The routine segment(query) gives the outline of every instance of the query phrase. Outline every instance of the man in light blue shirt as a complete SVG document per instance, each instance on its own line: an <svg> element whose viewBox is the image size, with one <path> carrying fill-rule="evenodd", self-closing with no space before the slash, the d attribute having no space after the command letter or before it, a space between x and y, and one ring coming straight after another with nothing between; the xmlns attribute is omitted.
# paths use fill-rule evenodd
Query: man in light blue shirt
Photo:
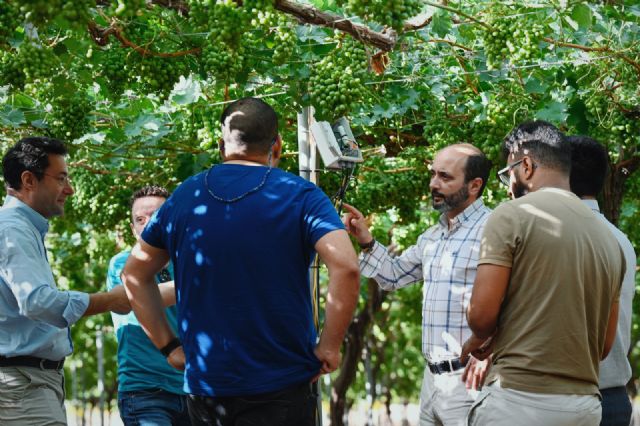
<svg viewBox="0 0 640 426"><path fill-rule="evenodd" d="M572 162L570 179L571 189L594 213L612 231L624 253L626 264L626 270L621 287L618 323L615 340L608 356L600 362L599 381L599 388L602 398L602 415L601 426L628 426L631 420L632 406L625 386L631 378L632 372L627 356L631 342L632 303L635 292L635 274L637 262L635 251L627 236L610 222L600 212L596 196L602 191L608 170L609 159L605 148L597 140L584 136L569 136L572 152Z"/></svg>
<svg viewBox="0 0 640 426"><path fill-rule="evenodd" d="M73 350L69 327L82 317L110 311L126 313L131 310L124 289L118 288L106 293L87 294L82 292L58 290L48 261L44 238L48 230L48 219L63 214L65 200L73 194L65 159L67 151L62 141L43 137L30 137L21 140L7 152L3 159L3 176L8 195L0 212L0 424L4 426L49 425L66 425L64 402L63 361Z"/></svg>
<svg viewBox="0 0 640 426"><path fill-rule="evenodd" d="M184 373L171 367L166 359L148 338L133 312L126 315L112 314L118 342L118 407L125 426L187 426L191 424L187 410L187 399L183 390ZM165 202L169 195L166 189L156 186L145 186L134 193L131 200L131 229L136 240L140 240L140 235L156 210ZM110 290L122 284L120 276L131 251L126 250L113 257L110 262L107 278L107 288ZM155 277L158 283L171 282L160 286L165 305L175 304L175 292L173 284L173 266L169 264ZM164 311L173 331L177 332L176 308L172 306Z"/></svg>

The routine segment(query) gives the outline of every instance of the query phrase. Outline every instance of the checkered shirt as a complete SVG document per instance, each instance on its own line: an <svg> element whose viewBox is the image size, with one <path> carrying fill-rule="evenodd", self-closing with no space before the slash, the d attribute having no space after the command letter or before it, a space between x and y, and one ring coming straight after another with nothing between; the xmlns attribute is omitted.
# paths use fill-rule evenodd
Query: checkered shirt
<svg viewBox="0 0 640 426"><path fill-rule="evenodd" d="M423 279L422 353L428 361L434 362L459 357L462 345L471 334L466 321L466 312L476 274L483 228L491 210L486 207L481 200L477 200L453 219L449 230L445 215L441 216L439 222L420 235L416 244L410 247L397 257L392 258L385 247L377 241L369 252L360 254L360 267L362 275L375 279L382 289L393 291Z"/></svg>

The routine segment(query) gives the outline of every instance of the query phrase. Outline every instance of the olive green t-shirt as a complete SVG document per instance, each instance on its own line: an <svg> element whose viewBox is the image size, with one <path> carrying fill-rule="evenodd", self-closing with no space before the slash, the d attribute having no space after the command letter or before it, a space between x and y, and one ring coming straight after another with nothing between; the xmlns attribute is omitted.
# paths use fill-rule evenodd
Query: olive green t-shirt
<svg viewBox="0 0 640 426"><path fill-rule="evenodd" d="M599 361L604 348L606 328L612 302L618 299L625 268L622 251L610 230L573 193L555 188L544 188L512 201L504 203L494 210L486 223L482 239L479 264L490 264L511 267L510 280L499 315L494 353L494 362L488 382L499 379L502 387L528 392L556 394L597 394Z"/></svg>

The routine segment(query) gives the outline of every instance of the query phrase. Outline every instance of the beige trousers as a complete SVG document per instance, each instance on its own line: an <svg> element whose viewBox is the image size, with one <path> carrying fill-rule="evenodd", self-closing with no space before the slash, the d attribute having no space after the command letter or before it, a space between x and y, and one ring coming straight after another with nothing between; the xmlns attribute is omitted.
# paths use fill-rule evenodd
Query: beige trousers
<svg viewBox="0 0 640 426"><path fill-rule="evenodd" d="M0 367L0 425L5 426L66 426L67 422L64 404L64 376L62 371L52 370L43 370L31 367Z"/></svg>
<svg viewBox="0 0 640 426"><path fill-rule="evenodd" d="M420 400L420 426L461 426L465 425L468 412L478 395L478 391L467 390L461 379L463 369L452 373L447 373L436 375L432 374L427 365L424 372Z"/></svg>
<svg viewBox="0 0 640 426"><path fill-rule="evenodd" d="M515 426L599 426L601 417L601 403L598 395L543 394L519 391L500 387L498 381L484 387L469 413L468 420L468 426Z"/></svg>

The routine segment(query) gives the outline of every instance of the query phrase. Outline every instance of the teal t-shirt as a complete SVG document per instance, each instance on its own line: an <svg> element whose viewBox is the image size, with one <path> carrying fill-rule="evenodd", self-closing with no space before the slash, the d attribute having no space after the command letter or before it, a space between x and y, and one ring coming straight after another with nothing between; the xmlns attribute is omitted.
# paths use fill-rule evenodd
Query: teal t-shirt
<svg viewBox="0 0 640 426"><path fill-rule="evenodd" d="M116 333L118 344L117 356L118 360L118 367L119 391L134 391L159 388L175 394L183 394L184 373L173 368L169 365L165 358L149 339L140 325L133 311L126 315L111 314ZM113 257L110 261L107 278L107 287L110 291L114 286L122 284L120 276L130 252L124 251ZM171 307L164 309L168 320L176 335L176 307ZM173 279L173 269L171 263L168 268L170 275L170 279ZM155 279L160 283L160 276Z"/></svg>

